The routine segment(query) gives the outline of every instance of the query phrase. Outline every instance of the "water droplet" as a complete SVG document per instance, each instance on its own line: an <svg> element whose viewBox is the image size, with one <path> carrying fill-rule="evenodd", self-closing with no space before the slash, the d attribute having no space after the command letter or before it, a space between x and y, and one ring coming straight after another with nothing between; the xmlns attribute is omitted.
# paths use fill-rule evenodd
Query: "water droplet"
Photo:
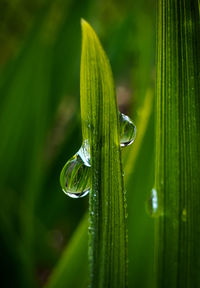
<svg viewBox="0 0 200 288"><path fill-rule="evenodd" d="M154 217L158 217L160 214L158 203L158 198L157 191L154 187L150 192L150 195L148 199L147 207L147 211L150 216Z"/></svg>
<svg viewBox="0 0 200 288"><path fill-rule="evenodd" d="M136 137L136 127L133 123L131 119L126 115L123 115L125 114L119 112L120 131L120 146L123 147L127 146L133 143Z"/></svg>
<svg viewBox="0 0 200 288"><path fill-rule="evenodd" d="M85 141L77 153L69 160L68 161L63 168L60 175L60 181L63 192L67 195L72 198L80 198L85 196L89 193L90 189L90 160L88 144Z"/></svg>
<svg viewBox="0 0 200 288"><path fill-rule="evenodd" d="M181 218L183 222L186 222L187 218L187 210L184 208L182 211Z"/></svg>

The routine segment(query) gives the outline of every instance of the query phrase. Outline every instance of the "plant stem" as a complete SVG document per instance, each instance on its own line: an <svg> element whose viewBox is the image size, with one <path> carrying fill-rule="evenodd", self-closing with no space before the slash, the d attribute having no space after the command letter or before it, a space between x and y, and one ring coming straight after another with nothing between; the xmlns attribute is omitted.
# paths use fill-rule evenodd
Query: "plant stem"
<svg viewBox="0 0 200 288"><path fill-rule="evenodd" d="M157 287L167 288L180 287L200 287L200 175L200 94L200 37L198 0L157 0L157 51L156 108L156 160L155 185L158 195L158 204L160 208L160 215L156 220L156 257Z"/></svg>

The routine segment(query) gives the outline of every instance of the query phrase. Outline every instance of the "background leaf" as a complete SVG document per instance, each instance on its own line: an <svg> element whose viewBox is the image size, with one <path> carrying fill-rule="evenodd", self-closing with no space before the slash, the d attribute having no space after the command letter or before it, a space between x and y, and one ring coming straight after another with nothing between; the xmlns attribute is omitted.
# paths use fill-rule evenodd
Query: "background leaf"
<svg viewBox="0 0 200 288"><path fill-rule="evenodd" d="M200 235L199 192L200 183L199 176L199 161L200 157L199 144L200 119L199 118L200 107L199 96L200 89L199 66L200 61L199 20L199 13L197 1L193 1L178 0L176 1L167 1L166 4L162 1L158 1L157 14L157 71L156 92L157 96L156 101L157 105L156 110L156 154L155 187L158 192L158 207L160 216L156 222L156 247L157 287L198 287L200 284L200 277L199 273L200 265L200 252L198 243Z"/></svg>

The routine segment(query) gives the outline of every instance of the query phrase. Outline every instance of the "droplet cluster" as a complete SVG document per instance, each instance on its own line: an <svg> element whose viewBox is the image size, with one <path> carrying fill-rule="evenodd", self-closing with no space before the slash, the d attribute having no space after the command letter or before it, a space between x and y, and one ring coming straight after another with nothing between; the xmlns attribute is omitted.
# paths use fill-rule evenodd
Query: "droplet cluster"
<svg viewBox="0 0 200 288"><path fill-rule="evenodd" d="M91 182L90 184L91 179L90 175L91 171L90 148L88 140L83 142L81 147L77 153L71 158L67 162L64 166L61 172L60 177L60 181L63 192L67 195L72 198L80 198L86 196L90 192ZM120 146L125 147L133 143L136 137L136 127L133 123L129 117L119 112L120 136Z"/></svg>

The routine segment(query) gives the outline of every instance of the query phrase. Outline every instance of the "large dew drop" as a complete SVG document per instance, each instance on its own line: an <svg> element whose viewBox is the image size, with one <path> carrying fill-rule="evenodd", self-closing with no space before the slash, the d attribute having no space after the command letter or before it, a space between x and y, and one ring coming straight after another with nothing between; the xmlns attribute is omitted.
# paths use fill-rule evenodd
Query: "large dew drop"
<svg viewBox="0 0 200 288"><path fill-rule="evenodd" d="M122 113L119 112L120 131L120 146L123 147L127 146L133 143L136 137L136 127L133 123L130 118Z"/></svg>
<svg viewBox="0 0 200 288"><path fill-rule="evenodd" d="M83 144L77 153L69 160L68 161L63 168L60 175L60 181L63 192L67 195L72 198L80 198L85 196L89 193L90 189L90 158L88 144L89 143L85 142Z"/></svg>

